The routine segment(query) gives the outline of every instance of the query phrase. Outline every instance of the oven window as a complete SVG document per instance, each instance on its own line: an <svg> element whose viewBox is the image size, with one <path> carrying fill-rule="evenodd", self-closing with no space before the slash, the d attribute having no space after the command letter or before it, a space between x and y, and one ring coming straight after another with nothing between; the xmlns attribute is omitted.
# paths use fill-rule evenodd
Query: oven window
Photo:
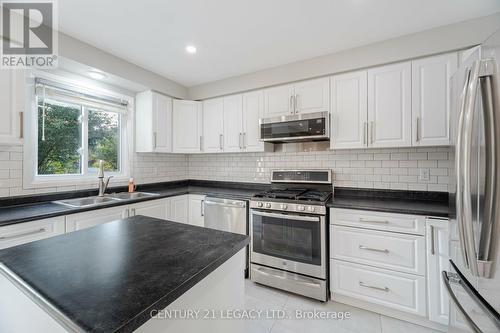
<svg viewBox="0 0 500 333"><path fill-rule="evenodd" d="M317 265L321 265L321 228L319 216L314 218L318 221L305 221L299 216L280 214L272 214L276 216L261 215L257 212L253 212L253 251L259 253L288 260ZM307 220L311 217L305 217Z"/></svg>
<svg viewBox="0 0 500 333"><path fill-rule="evenodd" d="M301 120L264 124L261 125L261 138L264 139L280 138L297 137L319 135L325 135L325 118L318 118L316 119Z"/></svg>

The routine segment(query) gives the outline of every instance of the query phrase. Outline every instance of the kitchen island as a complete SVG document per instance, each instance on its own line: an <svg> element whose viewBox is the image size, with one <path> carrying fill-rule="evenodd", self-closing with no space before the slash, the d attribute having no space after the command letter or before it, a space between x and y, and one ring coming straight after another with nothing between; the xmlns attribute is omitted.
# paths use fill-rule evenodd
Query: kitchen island
<svg viewBox="0 0 500 333"><path fill-rule="evenodd" d="M244 291L245 248L249 241L246 236L141 216L135 216L80 231L22 245L0 251L0 332L197 332L202 331L233 332L241 329L242 322L235 320L218 320L216 316L222 310L243 309Z"/></svg>

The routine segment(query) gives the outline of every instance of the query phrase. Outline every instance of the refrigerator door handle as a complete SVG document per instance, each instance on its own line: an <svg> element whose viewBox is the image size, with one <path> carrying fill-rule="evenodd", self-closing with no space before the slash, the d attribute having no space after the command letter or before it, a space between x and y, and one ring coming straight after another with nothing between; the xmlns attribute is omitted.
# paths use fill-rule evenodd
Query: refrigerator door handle
<svg viewBox="0 0 500 333"><path fill-rule="evenodd" d="M464 197L463 182L464 173L463 170L463 155L464 151L463 134L465 126L465 118L468 87L470 79L470 69L468 69L466 74L465 79L460 106L460 111L459 115L456 150L456 166L455 164L456 172L456 206L458 230L459 235L460 247L464 263L467 268L469 267L468 253L466 247L464 224L463 217L464 219L463 195Z"/></svg>
<svg viewBox="0 0 500 333"><path fill-rule="evenodd" d="M467 312L463 307L452 289L450 279L455 283L460 284L460 279L454 273L450 273L442 270L442 278L450 299L459 311L463 317L467 325L473 332L478 333L483 333L480 329L474 322L470 317Z"/></svg>
<svg viewBox="0 0 500 333"><path fill-rule="evenodd" d="M494 99L500 97L495 95L495 85L492 81L497 70L495 61L488 59L478 61L479 83L482 98L485 140L485 156L486 166L485 183L484 220L482 224L481 232L478 249L477 259L478 275L481 277L490 278L493 264L493 260L490 260L490 247L498 241L498 234L495 230L498 217L497 215L496 202L500 196L499 176L498 173L500 154L496 145L500 138L500 118L498 114L499 110L495 110L498 106L499 101Z"/></svg>

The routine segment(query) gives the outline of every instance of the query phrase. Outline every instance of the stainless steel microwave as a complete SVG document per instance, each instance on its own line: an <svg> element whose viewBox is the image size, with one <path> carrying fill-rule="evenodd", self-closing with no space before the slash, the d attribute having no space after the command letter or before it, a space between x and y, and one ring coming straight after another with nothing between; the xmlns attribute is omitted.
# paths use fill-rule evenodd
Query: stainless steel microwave
<svg viewBox="0 0 500 333"><path fill-rule="evenodd" d="M318 112L316 113L298 114L292 115L269 118L264 118L259 120L260 126L260 137L262 141L278 143L283 142L317 141L324 141L329 140L329 125L330 121L328 112Z"/></svg>

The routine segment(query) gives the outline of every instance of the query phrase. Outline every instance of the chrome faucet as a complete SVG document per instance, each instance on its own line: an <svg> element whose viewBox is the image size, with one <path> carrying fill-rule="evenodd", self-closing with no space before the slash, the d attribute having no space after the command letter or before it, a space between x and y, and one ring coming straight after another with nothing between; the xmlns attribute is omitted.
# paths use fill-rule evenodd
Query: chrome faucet
<svg viewBox="0 0 500 333"><path fill-rule="evenodd" d="M104 173L104 161L100 159L99 164L98 178L99 182L99 191L98 195L99 197L103 197L106 190L108 186L110 179L114 176L111 176L106 179L105 180Z"/></svg>

